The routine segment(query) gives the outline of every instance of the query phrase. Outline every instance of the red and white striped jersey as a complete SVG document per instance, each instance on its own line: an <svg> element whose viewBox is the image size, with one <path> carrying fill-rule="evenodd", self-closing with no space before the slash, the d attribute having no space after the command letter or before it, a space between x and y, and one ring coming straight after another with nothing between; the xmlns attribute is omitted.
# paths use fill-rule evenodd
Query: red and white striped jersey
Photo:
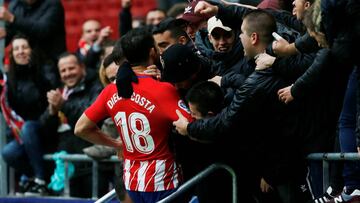
<svg viewBox="0 0 360 203"><path fill-rule="evenodd" d="M180 110L189 120L191 117L189 111L181 100L176 90L171 84L155 80L149 76L141 75L137 75L140 82L132 84L134 91L130 99L125 99L117 96L117 89L115 84L109 84L100 94L96 100L85 112L86 116L91 120L96 123L110 116L116 125L123 144L124 168L124 181L126 189L134 191L142 191L147 192L169 190L177 187L180 181L178 165L175 163L174 156L169 147L168 143L173 121L177 120L176 109Z"/></svg>

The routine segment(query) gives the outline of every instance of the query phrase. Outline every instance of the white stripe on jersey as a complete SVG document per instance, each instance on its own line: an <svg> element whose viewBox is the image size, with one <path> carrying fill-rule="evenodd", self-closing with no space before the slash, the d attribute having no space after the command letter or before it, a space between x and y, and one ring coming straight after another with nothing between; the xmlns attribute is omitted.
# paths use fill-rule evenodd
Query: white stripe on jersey
<svg viewBox="0 0 360 203"><path fill-rule="evenodd" d="M179 183L178 176L178 165L177 167L176 162L174 162L174 164L173 171L174 169L172 180L173 178L173 184L175 188L177 188Z"/></svg>
<svg viewBox="0 0 360 203"><path fill-rule="evenodd" d="M123 164L124 169L122 170L124 170L124 174L123 176L125 188L128 190L130 189L130 180L131 172L130 174L131 165L131 161L127 159L124 160L124 166Z"/></svg>
<svg viewBox="0 0 360 203"><path fill-rule="evenodd" d="M165 161L163 160L156 160L155 176L154 179L154 191L160 191L164 190L164 180L163 180L165 173Z"/></svg>
<svg viewBox="0 0 360 203"><path fill-rule="evenodd" d="M146 173L148 169L149 165L149 162L147 161L142 161L141 160L140 165L137 176L137 185L136 190L139 191L144 191L146 178Z"/></svg>

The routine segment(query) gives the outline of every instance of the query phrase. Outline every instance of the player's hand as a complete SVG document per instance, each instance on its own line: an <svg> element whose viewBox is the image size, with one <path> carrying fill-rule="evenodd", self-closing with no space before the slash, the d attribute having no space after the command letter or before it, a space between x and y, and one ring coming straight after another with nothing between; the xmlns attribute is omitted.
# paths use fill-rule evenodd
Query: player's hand
<svg viewBox="0 0 360 203"><path fill-rule="evenodd" d="M194 9L194 13L199 14L200 14L205 17L210 17L215 16L218 12L218 7L211 4L205 1L199 1L195 7Z"/></svg>
<svg viewBox="0 0 360 203"><path fill-rule="evenodd" d="M291 89L292 85L287 87L286 87L279 90L278 93L279 100L285 103L286 104L287 104L292 101L294 100L294 99L291 93Z"/></svg>
<svg viewBox="0 0 360 203"><path fill-rule="evenodd" d="M256 70L263 70L272 66L276 58L277 57L274 57L266 53L262 53L258 55L255 61L256 65L255 71Z"/></svg>
<svg viewBox="0 0 360 203"><path fill-rule="evenodd" d="M160 70L155 66L157 65L150 65L150 67L149 65L143 73L147 75L151 76L156 79L159 80L161 78L161 74Z"/></svg>
<svg viewBox="0 0 360 203"><path fill-rule="evenodd" d="M260 188L263 193L267 193L269 192L273 189L272 186L267 183L264 178L261 178L260 187Z"/></svg>
<svg viewBox="0 0 360 203"><path fill-rule="evenodd" d="M185 118L179 110L176 110L176 114L177 114L179 118L178 120L173 122L173 126L175 126L175 128L179 134L184 135L188 135L187 128L189 122L187 118Z"/></svg>
<svg viewBox="0 0 360 203"><path fill-rule="evenodd" d="M360 157L360 147L357 147L357 150Z"/></svg>

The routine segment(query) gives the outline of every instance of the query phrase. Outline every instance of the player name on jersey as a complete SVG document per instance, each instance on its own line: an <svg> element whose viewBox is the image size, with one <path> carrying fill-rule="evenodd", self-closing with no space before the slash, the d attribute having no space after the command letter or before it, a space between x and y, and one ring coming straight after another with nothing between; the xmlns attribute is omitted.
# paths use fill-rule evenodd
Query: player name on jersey
<svg viewBox="0 0 360 203"><path fill-rule="evenodd" d="M150 101L146 98L137 93L133 92L132 96L131 96L130 100L134 102L140 106L144 108L151 113L155 109L155 105ZM117 102L123 99L122 97L119 97L117 93L114 93L112 97L107 102L108 107L111 109L112 109Z"/></svg>

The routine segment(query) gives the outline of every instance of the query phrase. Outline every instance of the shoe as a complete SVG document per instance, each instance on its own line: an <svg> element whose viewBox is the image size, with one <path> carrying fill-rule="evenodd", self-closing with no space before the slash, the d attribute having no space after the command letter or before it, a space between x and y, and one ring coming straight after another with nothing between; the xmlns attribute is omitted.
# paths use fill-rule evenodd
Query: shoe
<svg viewBox="0 0 360 203"><path fill-rule="evenodd" d="M360 190L356 189L350 194L345 194L347 193L343 192L339 195L330 200L329 203L360 203Z"/></svg>
<svg viewBox="0 0 360 203"><path fill-rule="evenodd" d="M17 196L23 196L25 192L26 192L35 184L33 179L27 179L29 180L21 181L19 183L19 191L18 191L14 194Z"/></svg>
<svg viewBox="0 0 360 203"><path fill-rule="evenodd" d="M45 196L49 194L44 180L41 180L36 178L34 181L34 185L26 192L23 194L28 197Z"/></svg>
<svg viewBox="0 0 360 203"><path fill-rule="evenodd" d="M309 203L327 203L338 195L341 194L341 190L340 192L335 191L331 186L329 186L326 192L321 196L313 200L306 202Z"/></svg>
<svg viewBox="0 0 360 203"><path fill-rule="evenodd" d="M98 160L110 158L112 155L116 155L116 150L112 147L100 145L95 145L83 149L83 152L87 155L93 158Z"/></svg>

